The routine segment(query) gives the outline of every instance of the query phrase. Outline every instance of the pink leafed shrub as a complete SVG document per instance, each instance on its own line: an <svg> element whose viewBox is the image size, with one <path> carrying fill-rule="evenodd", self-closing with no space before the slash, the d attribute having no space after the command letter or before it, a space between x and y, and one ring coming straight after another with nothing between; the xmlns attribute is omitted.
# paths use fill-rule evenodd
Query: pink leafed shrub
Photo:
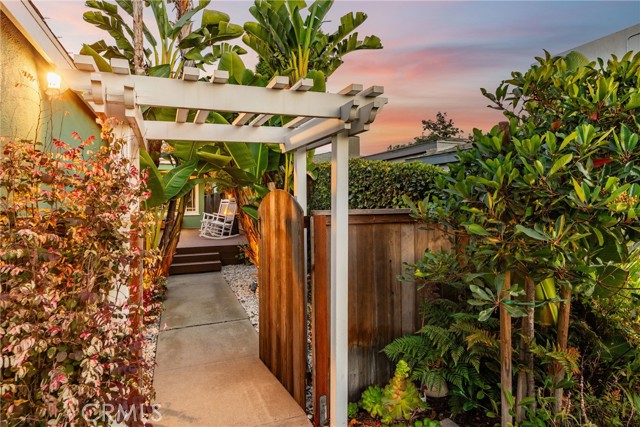
<svg viewBox="0 0 640 427"><path fill-rule="evenodd" d="M126 295L134 273L130 266L139 262L140 250L129 242L139 226L135 208L145 190L138 170L121 154L124 142L114 137L111 121L106 121L100 145L92 137L82 140L76 132L71 136L79 142L76 148L58 139L45 148L41 143L17 140L0 142L0 328L2 387L0 393L2 411L0 417L11 426L62 426L85 425L109 425L109 420L96 412L105 405L121 408L142 408L150 411L149 402L152 390L142 373L149 369L141 355L143 337L131 314L143 309L129 304L128 298L116 295Z"/></svg>

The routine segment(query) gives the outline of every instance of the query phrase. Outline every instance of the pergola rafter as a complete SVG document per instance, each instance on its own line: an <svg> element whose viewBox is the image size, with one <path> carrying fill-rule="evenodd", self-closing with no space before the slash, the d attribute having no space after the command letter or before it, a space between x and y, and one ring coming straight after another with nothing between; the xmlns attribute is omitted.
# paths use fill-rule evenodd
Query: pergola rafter
<svg viewBox="0 0 640 427"><path fill-rule="evenodd" d="M115 59L110 62L114 73L100 72L90 56L75 56L76 69L59 69L69 87L81 95L87 104L100 117L115 117L126 121L140 144L148 140L175 140L201 142L229 142L280 144L283 152L294 152L294 193L306 215L306 151L328 144L332 146L331 285L331 356L330 379L331 383L330 416L332 426L343 426L347 424L348 356L348 148L351 142L357 141L357 135L367 130L387 101L382 86L371 86L365 90L361 84L351 84L335 94L311 92L313 81L307 78L291 84L287 77L275 76L265 88L228 84L229 74L224 71L215 71L209 81L201 81L198 68L185 67L182 79L172 79L130 75L128 61ZM175 121L154 121L143 118L142 110L148 106L176 109ZM206 123L211 111L238 114L231 124ZM267 126L267 121L276 114L292 118L283 127ZM190 123L191 112L196 113Z"/></svg>

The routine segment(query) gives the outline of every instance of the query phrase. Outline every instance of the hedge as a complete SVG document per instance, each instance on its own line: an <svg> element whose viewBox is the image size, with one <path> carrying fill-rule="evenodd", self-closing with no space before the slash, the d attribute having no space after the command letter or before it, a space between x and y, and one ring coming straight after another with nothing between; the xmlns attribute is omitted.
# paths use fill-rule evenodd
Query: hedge
<svg viewBox="0 0 640 427"><path fill-rule="evenodd" d="M435 177L443 171L436 166L415 162L396 163L377 160L351 159L349 163L349 208L354 209L406 208L402 200L402 195L407 194L411 200L421 200L435 188ZM317 164L317 178L309 183L309 210L328 210L331 206L331 166L329 162Z"/></svg>

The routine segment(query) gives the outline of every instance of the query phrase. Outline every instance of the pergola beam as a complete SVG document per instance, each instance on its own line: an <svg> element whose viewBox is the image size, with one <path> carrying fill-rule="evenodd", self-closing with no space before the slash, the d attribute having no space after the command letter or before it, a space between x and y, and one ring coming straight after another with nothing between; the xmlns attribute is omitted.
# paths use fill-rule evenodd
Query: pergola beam
<svg viewBox="0 0 640 427"><path fill-rule="evenodd" d="M286 152L302 148L310 144L327 138L339 132L350 129L350 124L346 123L339 119L315 119L304 125L288 133L284 141L284 151Z"/></svg>
<svg viewBox="0 0 640 427"><path fill-rule="evenodd" d="M283 143L290 130L279 127L257 127L245 126L239 127L222 124L216 124L206 123L202 124L188 123L180 123L165 121L145 121L144 125L146 129L146 138L157 140L182 140L198 142L218 141L231 142L262 143L268 143L279 144Z"/></svg>
<svg viewBox="0 0 640 427"><path fill-rule="evenodd" d="M341 107L352 98L370 99L371 93L360 94L353 97L337 94L291 90L275 90L262 87L222 84L210 84L202 81L186 82L176 79L108 73L91 73L74 70L60 70L63 77L71 89L77 92L86 92L90 90L92 78L99 79L104 87L113 88L122 87L127 83L133 84L137 90L137 105L168 108L225 112L293 116L302 116L322 118L339 118L341 114ZM219 80L224 80L222 75Z"/></svg>

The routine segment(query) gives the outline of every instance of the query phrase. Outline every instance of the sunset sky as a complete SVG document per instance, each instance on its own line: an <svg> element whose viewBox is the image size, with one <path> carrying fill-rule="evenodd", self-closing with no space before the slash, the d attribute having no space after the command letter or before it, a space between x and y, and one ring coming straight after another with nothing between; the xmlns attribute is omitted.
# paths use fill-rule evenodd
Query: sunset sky
<svg viewBox="0 0 640 427"><path fill-rule="evenodd" d="M364 11L370 18L358 29L361 36L374 34L380 37L384 46L383 50L355 52L347 56L344 65L329 78L328 91L334 92L351 83L384 86L389 103L378 116L370 131L362 135L362 154L384 151L387 146L409 142L422 131L421 120L435 117L438 111L446 112L467 135L475 127L487 130L501 119L500 113L486 107L489 102L479 93L482 87L493 90L515 70L524 71L546 50L557 53L612 33L640 22L640 1L440 1L337 1L329 15L330 21L325 24L326 31L333 31L338 25L340 16L351 11ZM86 9L83 1L34 0L36 5L47 19L49 25L68 51L77 54L83 42L92 43L109 35L84 22L81 16ZM252 18L248 11L252 2L214 0L209 7L229 13L232 23L242 24ZM250 52L244 59L248 65L256 62Z"/></svg>

